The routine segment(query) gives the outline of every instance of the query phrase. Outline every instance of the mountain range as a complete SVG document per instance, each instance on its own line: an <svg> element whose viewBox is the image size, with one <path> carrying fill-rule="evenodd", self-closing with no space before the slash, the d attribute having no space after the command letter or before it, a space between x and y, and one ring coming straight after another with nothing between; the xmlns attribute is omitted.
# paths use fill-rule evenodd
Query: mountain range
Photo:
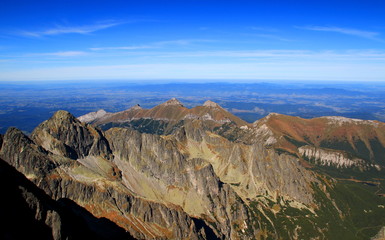
<svg viewBox="0 0 385 240"><path fill-rule="evenodd" d="M247 123L212 101L207 101L201 106L187 108L174 98L150 109L144 109L138 105L122 112L112 113L101 110L84 115L77 118L65 111L58 111L49 119L43 122L28 136L16 128L9 128L5 134L0 136L0 159L1 183L6 193L0 205L3 219L9 219L0 234L2 238L14 239L32 236L42 239L80 239L84 238L107 239L382 239L385 226L385 122L335 117L324 117L308 119L272 113L253 123Z"/></svg>

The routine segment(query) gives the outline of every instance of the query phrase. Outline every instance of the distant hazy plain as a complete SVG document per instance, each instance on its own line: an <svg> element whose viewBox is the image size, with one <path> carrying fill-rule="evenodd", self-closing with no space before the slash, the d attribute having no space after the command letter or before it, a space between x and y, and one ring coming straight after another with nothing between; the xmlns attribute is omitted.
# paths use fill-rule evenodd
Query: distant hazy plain
<svg viewBox="0 0 385 240"><path fill-rule="evenodd" d="M299 82L269 83L265 82L253 83L185 83L139 84L124 82L111 82L107 81L89 82L85 81L79 82L72 82L0 83L0 133L4 134L8 127L14 126L29 133L41 122L47 119L57 110L66 110L77 116L101 109L111 112L121 111L138 104L145 108L150 108L175 96L187 107L193 107L200 104L209 99L218 103L227 110L249 122L255 121L273 112L308 118L323 116L338 116L385 121L385 83L313 83Z"/></svg>

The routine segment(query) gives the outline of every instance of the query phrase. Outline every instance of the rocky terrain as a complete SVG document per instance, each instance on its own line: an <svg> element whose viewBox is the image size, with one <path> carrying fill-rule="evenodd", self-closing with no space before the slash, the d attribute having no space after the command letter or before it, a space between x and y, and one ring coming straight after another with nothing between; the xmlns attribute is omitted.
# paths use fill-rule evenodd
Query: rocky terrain
<svg viewBox="0 0 385 240"><path fill-rule="evenodd" d="M214 102L208 100L201 106L187 108L175 98L150 109L135 106L123 112L109 113L102 110L76 118L66 111L59 111L42 123L28 137L16 128L10 128L0 139L1 177L14 184L6 186L7 198L2 199L5 217L12 219L4 236L17 236L17 219L8 209L16 209L25 213L24 224L28 231L42 239L81 239L85 235L103 239L339 239L367 239L380 235L380 230L385 224L384 172L385 164L385 124L381 122L332 117L305 119L276 114L272 114L251 124L239 119Z"/></svg>

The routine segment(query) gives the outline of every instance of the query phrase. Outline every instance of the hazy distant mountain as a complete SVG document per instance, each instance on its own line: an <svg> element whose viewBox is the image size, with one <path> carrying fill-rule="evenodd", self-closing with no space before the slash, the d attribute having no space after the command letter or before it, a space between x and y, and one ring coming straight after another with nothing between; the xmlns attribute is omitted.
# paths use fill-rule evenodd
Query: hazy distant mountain
<svg viewBox="0 0 385 240"><path fill-rule="evenodd" d="M20 171L29 181L19 174L35 191L41 191L35 202L42 198L54 205L58 202L70 202L83 210L75 218L89 229L90 233L101 238L172 239L369 239L377 234L385 224L385 123L337 117L326 117L307 119L277 114L271 114L253 123L248 123L233 115L214 102L208 100L201 106L187 108L175 98L149 109L136 106L124 111L115 113L99 111L76 118L66 111L58 111L49 119L38 126L29 137L12 127L0 139L0 157L14 168L5 167L6 171ZM68 230L54 231L50 221L31 217L22 221L36 223L46 229L47 235L40 238L50 238L51 231L56 240L73 234ZM45 215L45 208L34 208L34 216ZM18 197L18 191L8 190L8 198ZM9 222L10 226L15 227L16 222ZM17 208L17 202L10 208ZM59 205L59 217L62 210Z"/></svg>

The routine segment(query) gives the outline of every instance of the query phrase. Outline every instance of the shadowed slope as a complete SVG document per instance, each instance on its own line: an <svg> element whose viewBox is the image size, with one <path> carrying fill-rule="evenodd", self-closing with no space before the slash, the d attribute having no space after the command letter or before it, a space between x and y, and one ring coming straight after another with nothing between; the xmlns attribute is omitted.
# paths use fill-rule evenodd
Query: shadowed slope
<svg viewBox="0 0 385 240"><path fill-rule="evenodd" d="M57 202L52 199L43 191L37 187L12 167L0 159L0 187L5 194L0 199L0 216L2 224L2 229L0 232L0 239L101 239L134 239L125 231L114 223L106 219L98 219L74 202L68 199L59 199Z"/></svg>

